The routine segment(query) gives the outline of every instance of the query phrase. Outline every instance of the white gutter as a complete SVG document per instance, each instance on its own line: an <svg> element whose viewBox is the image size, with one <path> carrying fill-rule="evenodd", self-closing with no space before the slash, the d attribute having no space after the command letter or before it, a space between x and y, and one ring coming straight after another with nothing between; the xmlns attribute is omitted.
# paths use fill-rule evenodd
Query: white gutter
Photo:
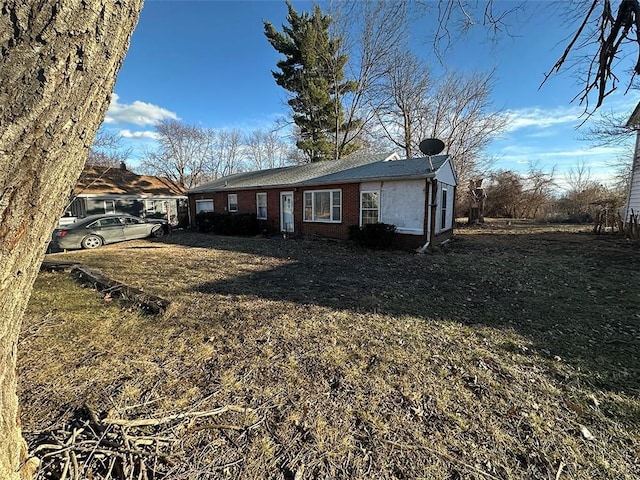
<svg viewBox="0 0 640 480"><path fill-rule="evenodd" d="M424 253L429 248L431 239L431 226L432 206L433 208L432 201L432 191L433 183L431 178L426 179L429 183L427 205L428 210L427 215L427 240L425 244L420 248L419 247L418 253Z"/></svg>

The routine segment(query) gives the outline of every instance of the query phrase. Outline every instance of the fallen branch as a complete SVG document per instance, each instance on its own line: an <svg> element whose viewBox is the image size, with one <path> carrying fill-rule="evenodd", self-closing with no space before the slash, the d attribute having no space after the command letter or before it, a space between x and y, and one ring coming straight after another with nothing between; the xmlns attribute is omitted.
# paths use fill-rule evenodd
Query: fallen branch
<svg viewBox="0 0 640 480"><path fill-rule="evenodd" d="M241 413L247 413L253 411L250 408L232 405L231 405L208 411L192 412L181 413L154 419L139 419L135 420L115 419L104 419L102 423L130 427L155 426L175 421L188 418L192 419L218 415L231 411Z"/></svg>
<svg viewBox="0 0 640 480"><path fill-rule="evenodd" d="M154 314L160 314L167 310L170 304L169 301L157 296L146 293L141 290L119 282L114 281L99 271L78 263L45 261L41 266L41 270L48 271L65 272L69 273L79 282L84 285L89 285L111 298L119 297L140 307L143 311Z"/></svg>

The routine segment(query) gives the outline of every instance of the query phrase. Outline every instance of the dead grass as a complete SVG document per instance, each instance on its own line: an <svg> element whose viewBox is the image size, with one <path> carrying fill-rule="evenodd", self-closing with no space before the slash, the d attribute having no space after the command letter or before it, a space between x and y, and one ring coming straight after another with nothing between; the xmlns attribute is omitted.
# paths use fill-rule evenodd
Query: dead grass
<svg viewBox="0 0 640 480"><path fill-rule="evenodd" d="M363 251L345 244L178 233L160 241L135 241L90 251L51 255L55 258L81 261L118 280L175 302L164 317L146 317L117 302L106 303L94 291L80 288L63 274L40 274L26 318L20 348L21 397L24 427L33 447L39 434L66 423L85 402L113 417L139 418L231 405L252 407L251 417L229 412L219 421L242 428L220 429L194 422L169 453L178 463L157 473L156 478L435 478L520 478L631 479L640 477L640 248L619 238L586 234L580 227L493 224L487 228L459 230L454 243L429 255ZM595 438L585 439L584 426Z"/></svg>

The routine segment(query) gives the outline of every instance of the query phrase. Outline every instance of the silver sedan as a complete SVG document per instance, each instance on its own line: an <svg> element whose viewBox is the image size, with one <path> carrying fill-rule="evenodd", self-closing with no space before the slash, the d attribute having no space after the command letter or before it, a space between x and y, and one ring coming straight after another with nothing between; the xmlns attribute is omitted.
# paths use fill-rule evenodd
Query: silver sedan
<svg viewBox="0 0 640 480"><path fill-rule="evenodd" d="M53 241L62 249L93 249L106 244L149 237L163 237L168 231L167 221L147 220L129 215L109 214L111 215L94 215L79 220L75 223L54 230Z"/></svg>

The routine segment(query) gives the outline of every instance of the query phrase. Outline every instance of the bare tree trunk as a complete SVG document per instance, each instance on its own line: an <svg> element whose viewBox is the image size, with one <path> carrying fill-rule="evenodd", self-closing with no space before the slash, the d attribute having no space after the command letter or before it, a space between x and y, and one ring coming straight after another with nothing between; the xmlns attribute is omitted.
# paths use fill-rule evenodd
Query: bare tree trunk
<svg viewBox="0 0 640 480"><path fill-rule="evenodd" d="M114 84L142 5L142 0L92 0L88 2L77 0L1 0L0 5L0 401L0 479L30 478L33 461L25 465L26 447L21 435L16 388L16 350L21 321L48 241L66 200L81 171L96 131L104 116Z"/></svg>

